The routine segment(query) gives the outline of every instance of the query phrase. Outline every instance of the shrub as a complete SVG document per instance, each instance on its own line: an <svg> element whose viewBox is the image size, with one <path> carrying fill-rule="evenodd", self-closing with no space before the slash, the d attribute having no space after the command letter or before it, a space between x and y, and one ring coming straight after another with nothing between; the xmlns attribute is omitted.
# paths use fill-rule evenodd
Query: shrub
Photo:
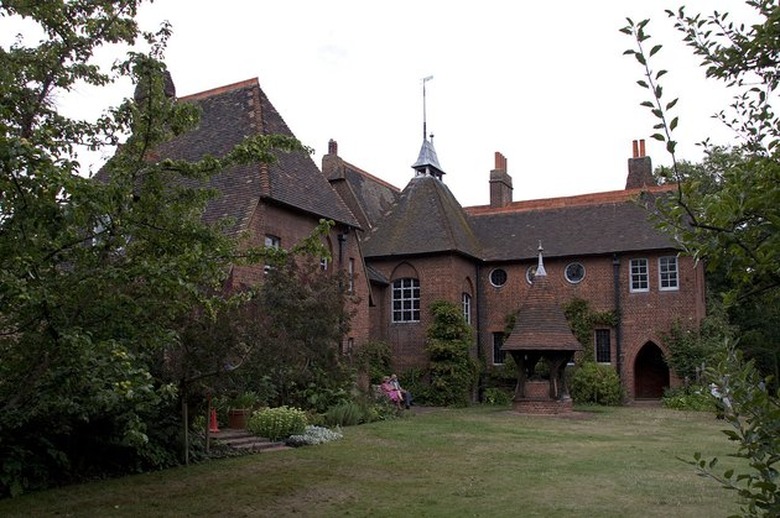
<svg viewBox="0 0 780 518"><path fill-rule="evenodd" d="M699 385L700 386L689 386L677 389L670 389L665 392L662 402L664 406L671 409L680 410L703 411L716 411L715 401L707 388Z"/></svg>
<svg viewBox="0 0 780 518"><path fill-rule="evenodd" d="M506 390L498 388L488 388L484 390L483 400L485 404L499 406L505 406L510 404L513 396Z"/></svg>
<svg viewBox="0 0 780 518"><path fill-rule="evenodd" d="M368 373L370 384L377 384L381 382L382 378L390 373L392 369L391 354L390 346L386 342L378 341L369 341L361 347L357 354L357 364Z"/></svg>
<svg viewBox="0 0 780 518"><path fill-rule="evenodd" d="M619 378L615 369L607 365L602 365L592 362L586 362L575 369L571 379L571 396L577 403L593 403L601 405L615 406L620 404L622 400L622 389Z"/></svg>
<svg viewBox="0 0 780 518"><path fill-rule="evenodd" d="M268 438L269 440L276 441L290 436L294 434L299 434L303 433L307 424L307 420L305 412L299 409L285 406L266 409L253 413L248 422L247 429L253 434Z"/></svg>
<svg viewBox="0 0 780 518"><path fill-rule="evenodd" d="M367 421L366 409L358 403L350 401L345 401L328 409L324 415L324 419L325 423L331 426L354 426Z"/></svg>
<svg viewBox="0 0 780 518"><path fill-rule="evenodd" d="M292 435L287 438L286 443L288 446L297 447L309 445L315 445L337 440L343 438L343 434L337 430L333 430L323 427L310 425L306 427L304 433Z"/></svg>

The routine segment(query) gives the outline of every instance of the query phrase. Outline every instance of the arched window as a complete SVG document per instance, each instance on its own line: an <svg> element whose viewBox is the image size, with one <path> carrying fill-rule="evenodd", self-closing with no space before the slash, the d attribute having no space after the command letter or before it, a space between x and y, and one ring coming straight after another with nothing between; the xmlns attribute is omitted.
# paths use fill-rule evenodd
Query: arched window
<svg viewBox="0 0 780 518"><path fill-rule="evenodd" d="M395 323L412 322L420 322L420 284L418 279L414 278L401 278L393 281L392 298L392 320Z"/></svg>
<svg viewBox="0 0 780 518"><path fill-rule="evenodd" d="M463 292L462 295L462 307L464 318L467 324L471 325L471 300L472 298L470 294Z"/></svg>

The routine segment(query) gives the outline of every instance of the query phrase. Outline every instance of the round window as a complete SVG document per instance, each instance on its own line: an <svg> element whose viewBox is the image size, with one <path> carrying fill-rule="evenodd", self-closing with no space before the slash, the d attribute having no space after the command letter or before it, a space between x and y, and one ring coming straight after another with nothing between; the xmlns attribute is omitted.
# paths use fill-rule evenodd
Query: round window
<svg viewBox="0 0 780 518"><path fill-rule="evenodd" d="M526 273L526 280L529 284L533 284L533 283L537 268L537 265L532 265L527 268Z"/></svg>
<svg viewBox="0 0 780 518"><path fill-rule="evenodd" d="M495 287L502 287L507 281L507 274L505 270L498 268L493 270L490 274L490 280L491 284Z"/></svg>
<svg viewBox="0 0 780 518"><path fill-rule="evenodd" d="M572 262L567 265L565 271L565 277L568 282L574 284L578 283L582 281L585 275L585 268L581 263L577 262Z"/></svg>

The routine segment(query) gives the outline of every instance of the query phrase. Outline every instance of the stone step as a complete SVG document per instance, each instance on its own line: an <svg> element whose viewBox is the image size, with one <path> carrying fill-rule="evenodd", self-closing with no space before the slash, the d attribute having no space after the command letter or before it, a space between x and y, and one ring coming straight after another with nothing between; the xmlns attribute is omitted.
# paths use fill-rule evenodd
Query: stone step
<svg viewBox="0 0 780 518"><path fill-rule="evenodd" d="M235 450L242 451L275 451L290 448L283 442L279 442L271 441L266 438L259 437L251 434L245 430L233 429L222 429L218 432L211 432L210 438Z"/></svg>

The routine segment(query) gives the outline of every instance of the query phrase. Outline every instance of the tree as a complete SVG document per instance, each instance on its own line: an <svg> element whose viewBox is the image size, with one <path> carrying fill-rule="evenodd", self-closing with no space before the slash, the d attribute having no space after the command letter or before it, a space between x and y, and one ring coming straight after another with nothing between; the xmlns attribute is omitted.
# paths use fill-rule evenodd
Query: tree
<svg viewBox="0 0 780 518"><path fill-rule="evenodd" d="M37 23L45 36L37 46L27 47L21 39L0 54L0 359L0 496L84 476L165 466L179 461L171 446L166 410L174 407L178 388L157 375L171 349L175 349L181 338L181 322L196 309L207 310L222 302L221 288L228 264L238 260L236 245L218 226L208 226L199 218L212 193L201 187L207 178L230 164L271 161L273 149L303 149L296 141L282 137L255 137L222 157L208 157L197 163L168 160L153 162L150 153L157 145L187 130L198 119L196 110L165 95L165 67L161 59L171 28L165 25L155 34L141 32L134 19L140 0L74 2L3 1L0 16L21 16ZM81 84L104 86L124 77L134 78L138 94L94 121L72 119L57 111L56 96ZM123 142L116 154L101 170L102 182L79 176L78 145L98 148ZM130 53L127 59L108 73L93 62L95 49L112 44L133 44L142 37L150 48L149 53ZM242 249L240 255L251 260L262 252Z"/></svg>
<svg viewBox="0 0 780 518"><path fill-rule="evenodd" d="M678 119L672 115L677 99L665 103L659 80L667 71L653 71L648 60L663 47L655 44L647 53L644 48L650 38L645 29L649 20L636 23L629 19L622 31L635 39L637 47L627 50L644 67L644 78L638 82L651 93L650 99L643 102L657 119L655 139L664 142L673 158L672 176L678 187L674 203L660 206L664 226L685 249L724 275L728 287L725 297L726 303L753 301L765 297L776 300L780 285L776 259L780 250L780 182L780 120L773 109L780 76L780 7L775 0L751 0L746 3L755 9L761 21L748 26L729 21L728 13L688 16L683 8L668 13L684 36L684 40L701 59L709 78L725 81L736 92L731 107L716 116L738 136L731 152L724 154L705 140L705 188L677 164L673 134ZM747 459L750 469L740 473L730 470L716 474L717 459L704 460L698 452L693 462L702 475L711 477L740 496L744 516L780 516L780 490L777 464L780 459L780 392L770 390L751 362L745 362L731 343L726 343L721 352L721 360L708 365L707 375L724 405L726 420L732 428L723 432L738 445L736 456Z"/></svg>
<svg viewBox="0 0 780 518"><path fill-rule="evenodd" d="M450 302L441 300L432 302L430 309L433 321L427 332L427 343L426 347L430 360L429 368L430 378L429 398L434 405L468 405L477 381L479 368L478 363L470 355L471 329L465 320L461 308Z"/></svg>

